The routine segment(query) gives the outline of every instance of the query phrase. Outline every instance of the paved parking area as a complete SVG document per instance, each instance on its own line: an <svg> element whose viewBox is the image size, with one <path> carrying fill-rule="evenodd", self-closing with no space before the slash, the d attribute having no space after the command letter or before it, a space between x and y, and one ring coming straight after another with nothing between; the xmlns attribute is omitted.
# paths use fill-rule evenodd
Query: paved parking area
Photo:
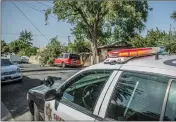
<svg viewBox="0 0 176 122"><path fill-rule="evenodd" d="M44 71L30 72L26 72L22 74L24 75L23 82L10 83L6 84L2 84L1 89L1 101L7 109L9 112L11 117L15 120L24 120L22 121L29 120L27 121L31 120L31 118L28 107L26 97L28 90L41 84L39 83L47 76L51 76L62 77L62 79L67 79L74 74L80 70L60 70L58 71ZM5 111L6 110L2 108L1 107L2 114L4 110Z"/></svg>

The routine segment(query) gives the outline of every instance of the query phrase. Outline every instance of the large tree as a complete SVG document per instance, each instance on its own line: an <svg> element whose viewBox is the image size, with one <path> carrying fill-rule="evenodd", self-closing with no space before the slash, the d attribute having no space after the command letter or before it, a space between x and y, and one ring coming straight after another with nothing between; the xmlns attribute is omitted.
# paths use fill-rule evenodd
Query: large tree
<svg viewBox="0 0 176 122"><path fill-rule="evenodd" d="M25 41L26 42L30 45L32 45L32 42L30 41L34 40L31 38L33 37L32 33L27 31L28 30L23 30L25 31L20 32L19 40Z"/></svg>
<svg viewBox="0 0 176 122"><path fill-rule="evenodd" d="M74 42L67 43L69 44L64 46L63 45L63 50L64 52L73 53L79 53L77 54L85 52L90 52L90 43L87 41L78 40L74 40Z"/></svg>
<svg viewBox="0 0 176 122"><path fill-rule="evenodd" d="M4 54L9 52L9 48L7 44L4 40L1 40L1 53Z"/></svg>
<svg viewBox="0 0 176 122"><path fill-rule="evenodd" d="M74 25L73 32L77 32L81 37L85 38L90 41L94 61L92 62L96 63L96 57L98 52L97 49L98 44L101 44L101 42L105 43L107 39L111 38L112 32L114 35L114 39L122 39L119 41L125 41L126 44L126 42L130 36L134 36L137 32L142 30L144 27L144 23L147 19L148 10L150 9L148 5L147 1L113 1L115 2L109 1L62 1L54 0L53 4L54 4L53 8L46 11L46 16L45 20L47 21L48 19L48 15L52 12L56 15L59 21L64 20L73 25ZM124 37L126 38L121 38ZM114 40L117 41L119 40Z"/></svg>
<svg viewBox="0 0 176 122"><path fill-rule="evenodd" d="M164 46L169 53L176 53L176 31L173 31L169 33L169 34L164 31L162 31L157 28L155 29L156 30L152 29L148 31L146 36L144 37L142 37L138 35L132 38L131 39L130 43L132 46L133 47L153 47Z"/></svg>
<svg viewBox="0 0 176 122"><path fill-rule="evenodd" d="M37 53L37 49L35 46L34 48L31 41L33 40L32 37L33 36L31 32L29 32L26 30L25 30L21 32L19 37L18 39L13 41L8 44L8 45L10 52L12 52L21 56L24 55L28 56L35 55Z"/></svg>
<svg viewBox="0 0 176 122"><path fill-rule="evenodd" d="M58 41L57 35L56 37L50 39L50 43L48 43L45 49L41 52L39 52L38 56L40 56L39 60L40 64L40 65L44 66L46 64L53 65L54 61L54 59L62 53L62 46L60 42L61 41Z"/></svg>

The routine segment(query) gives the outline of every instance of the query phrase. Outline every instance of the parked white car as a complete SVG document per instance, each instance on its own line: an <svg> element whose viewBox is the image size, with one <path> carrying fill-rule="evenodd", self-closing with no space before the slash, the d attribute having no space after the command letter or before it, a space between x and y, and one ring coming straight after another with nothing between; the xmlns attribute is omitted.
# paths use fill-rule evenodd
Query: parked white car
<svg viewBox="0 0 176 122"><path fill-rule="evenodd" d="M22 73L20 69L17 65L15 65L7 58L5 58L1 57L1 83L4 83L16 81L22 81Z"/></svg>
<svg viewBox="0 0 176 122"><path fill-rule="evenodd" d="M20 63L21 61L21 57L17 55L8 55L6 56L11 62L16 63Z"/></svg>
<svg viewBox="0 0 176 122"><path fill-rule="evenodd" d="M21 56L21 63L29 63L29 57L25 56Z"/></svg>

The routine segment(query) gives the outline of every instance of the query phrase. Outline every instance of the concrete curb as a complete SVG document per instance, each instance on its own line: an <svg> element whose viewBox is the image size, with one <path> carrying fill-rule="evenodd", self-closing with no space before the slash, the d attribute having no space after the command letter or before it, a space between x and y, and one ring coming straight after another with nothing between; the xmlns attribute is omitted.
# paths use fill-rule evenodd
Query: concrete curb
<svg viewBox="0 0 176 122"><path fill-rule="evenodd" d="M21 69L22 72L29 72L42 71L54 71L67 70L80 70L84 68L49 68L47 69Z"/></svg>

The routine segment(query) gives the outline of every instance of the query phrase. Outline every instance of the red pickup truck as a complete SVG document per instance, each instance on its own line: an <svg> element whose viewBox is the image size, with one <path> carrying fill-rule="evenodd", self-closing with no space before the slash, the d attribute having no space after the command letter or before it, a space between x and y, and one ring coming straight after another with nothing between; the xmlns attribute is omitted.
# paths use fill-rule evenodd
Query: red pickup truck
<svg viewBox="0 0 176 122"><path fill-rule="evenodd" d="M76 54L64 53L60 56L58 56L58 57L54 59L54 65L58 65L64 67L69 66L73 66L80 67L81 65L80 56Z"/></svg>

